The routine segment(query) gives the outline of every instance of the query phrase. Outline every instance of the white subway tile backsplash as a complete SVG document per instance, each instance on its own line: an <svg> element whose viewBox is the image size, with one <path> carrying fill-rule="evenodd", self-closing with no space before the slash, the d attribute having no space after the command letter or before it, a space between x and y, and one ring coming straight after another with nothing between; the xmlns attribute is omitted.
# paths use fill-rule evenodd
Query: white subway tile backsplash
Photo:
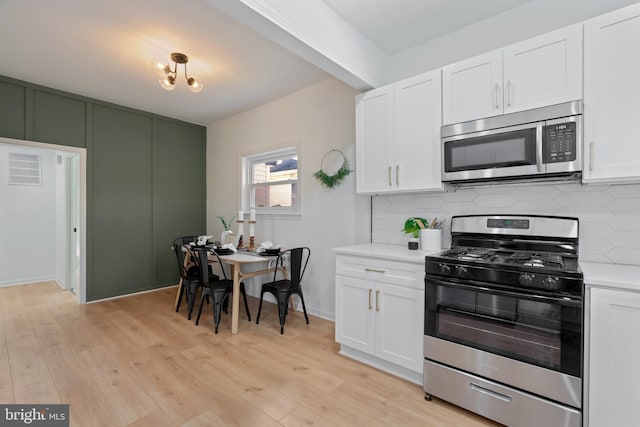
<svg viewBox="0 0 640 427"><path fill-rule="evenodd" d="M372 197L372 242L380 243L405 244L409 237L401 231L405 220L411 216L425 217L430 221L435 217L447 219L443 232L443 248L450 247L450 218L454 215L479 214L527 214L573 216L580 218L580 259L586 261L640 265L640 184L626 185L607 185L583 186L577 183L552 185L494 186L472 188L437 194L395 195L381 195Z"/></svg>

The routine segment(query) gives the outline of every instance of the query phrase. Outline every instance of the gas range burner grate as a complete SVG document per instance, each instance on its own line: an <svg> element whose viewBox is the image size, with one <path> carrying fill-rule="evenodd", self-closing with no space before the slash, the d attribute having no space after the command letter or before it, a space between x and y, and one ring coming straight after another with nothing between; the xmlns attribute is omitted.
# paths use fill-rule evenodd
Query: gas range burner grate
<svg viewBox="0 0 640 427"><path fill-rule="evenodd" d="M561 256L545 254L525 253L521 253L517 252L510 256L506 261L510 263L531 267L563 269L564 264Z"/></svg>
<svg viewBox="0 0 640 427"><path fill-rule="evenodd" d="M461 260L469 260L474 261L487 260L491 258L495 255L495 251L486 249L478 248L453 248L442 255L446 257L455 258Z"/></svg>

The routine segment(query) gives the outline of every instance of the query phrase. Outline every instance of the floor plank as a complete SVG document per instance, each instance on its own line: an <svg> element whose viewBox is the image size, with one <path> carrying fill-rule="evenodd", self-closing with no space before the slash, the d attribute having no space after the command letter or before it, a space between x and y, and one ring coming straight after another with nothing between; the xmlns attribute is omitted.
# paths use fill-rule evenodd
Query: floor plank
<svg viewBox="0 0 640 427"><path fill-rule="evenodd" d="M284 335L280 335L277 311L274 305L265 302L259 325L249 321L241 311L238 336L230 334L230 316L223 313L219 334L214 334L210 306L205 307L200 325L186 319L185 306L177 314L174 308L175 288L80 306L73 296L52 282L0 288L0 401L7 403L70 403L71 426L294 426L381 426L484 427L496 424L442 401L425 402L421 387L339 355L334 338L334 323L311 316L309 326L300 312L288 315ZM250 297L250 308L255 318L258 301Z"/></svg>

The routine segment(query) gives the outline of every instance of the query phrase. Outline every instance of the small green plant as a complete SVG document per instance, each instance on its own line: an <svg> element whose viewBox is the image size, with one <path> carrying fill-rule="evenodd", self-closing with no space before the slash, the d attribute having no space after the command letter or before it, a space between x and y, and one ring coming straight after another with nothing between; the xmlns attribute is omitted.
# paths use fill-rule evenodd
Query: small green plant
<svg viewBox="0 0 640 427"><path fill-rule="evenodd" d="M231 225L232 225L235 218L235 214L231 219L228 223L227 223L223 215L220 215L216 217L219 218L223 226L224 230L230 230Z"/></svg>
<svg viewBox="0 0 640 427"><path fill-rule="evenodd" d="M423 229L428 228L428 223L426 219L418 217L410 217L405 221L403 230L402 231L407 234L411 234L415 238L419 238L420 230Z"/></svg>

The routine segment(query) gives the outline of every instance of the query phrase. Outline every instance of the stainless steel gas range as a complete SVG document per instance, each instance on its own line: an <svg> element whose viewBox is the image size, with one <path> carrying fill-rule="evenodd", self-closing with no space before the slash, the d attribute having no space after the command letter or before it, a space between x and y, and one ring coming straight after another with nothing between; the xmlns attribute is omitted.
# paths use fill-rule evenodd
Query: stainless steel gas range
<svg viewBox="0 0 640 427"><path fill-rule="evenodd" d="M452 249L426 257L424 359L424 390L429 400L432 395L509 426L580 426L582 421L583 279L578 266L578 218L512 215L471 215L453 217L451 224Z"/></svg>

